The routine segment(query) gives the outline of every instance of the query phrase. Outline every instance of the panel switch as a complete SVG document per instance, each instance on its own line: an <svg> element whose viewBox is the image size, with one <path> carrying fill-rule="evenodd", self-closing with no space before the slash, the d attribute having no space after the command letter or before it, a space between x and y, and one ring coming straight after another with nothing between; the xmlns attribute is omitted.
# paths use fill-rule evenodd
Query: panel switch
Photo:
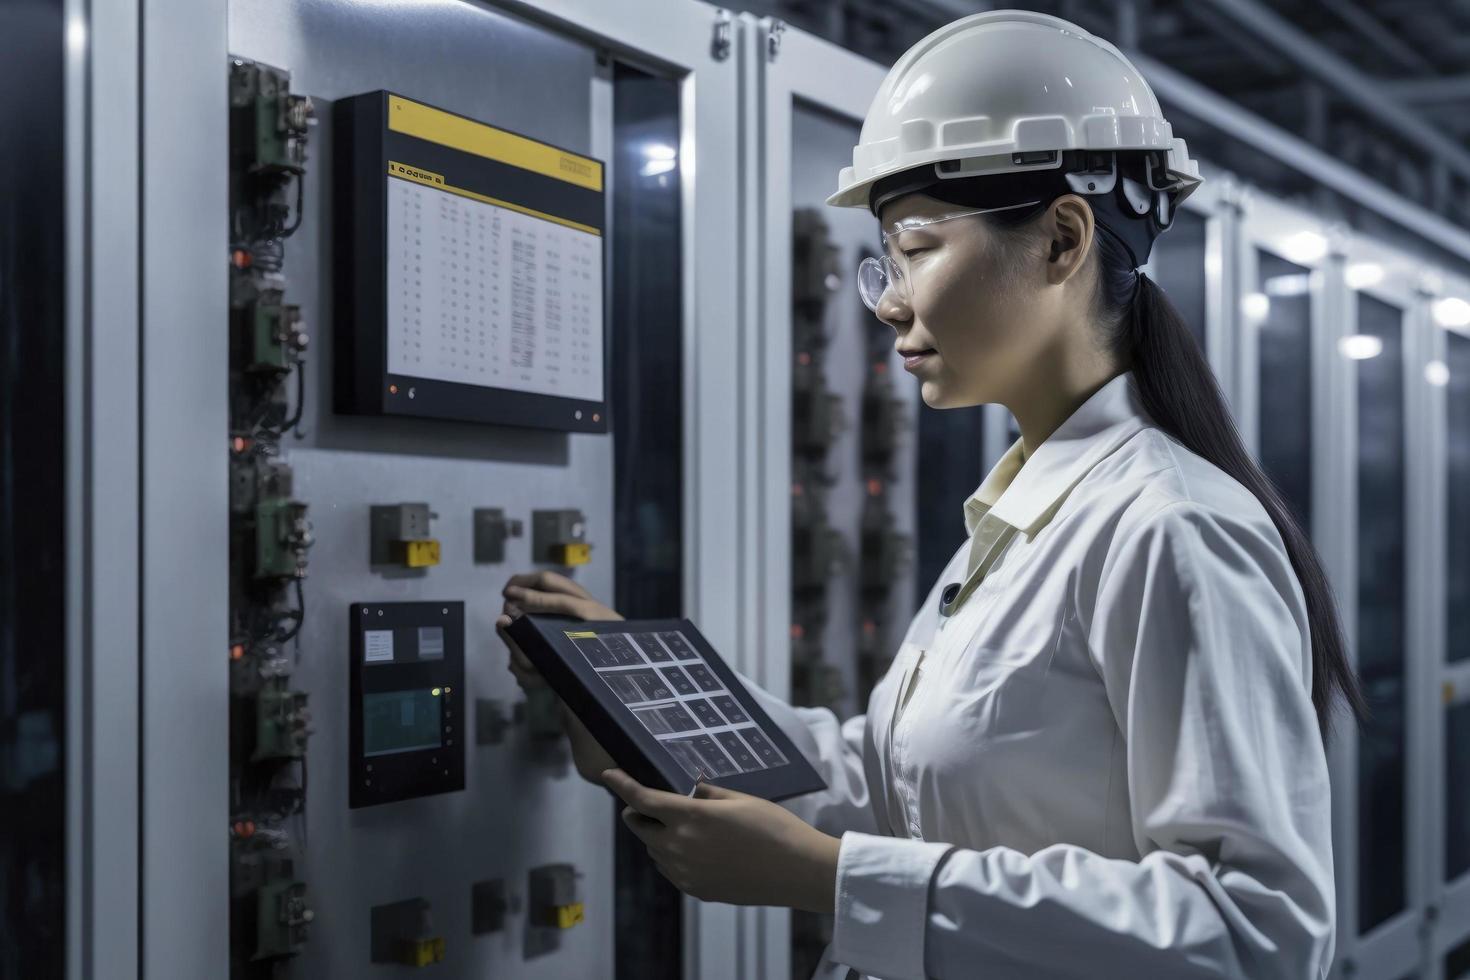
<svg viewBox="0 0 1470 980"><path fill-rule="evenodd" d="M370 564L379 566L396 565L407 568L423 568L440 564L440 542L430 536L430 521L438 516L431 512L427 503L402 503L390 505L375 505L371 507Z"/></svg>
<svg viewBox="0 0 1470 980"><path fill-rule="evenodd" d="M583 542L557 543L551 547L551 557L554 563L569 567L588 564L590 561L591 545Z"/></svg>
<svg viewBox="0 0 1470 980"><path fill-rule="evenodd" d="M478 564L500 563L505 561L505 541L511 537L519 538L523 535L524 527L522 520L507 519L503 508L478 508L473 511L473 540L474 562Z"/></svg>
<svg viewBox="0 0 1470 980"><path fill-rule="evenodd" d="M443 961L445 953L445 940L434 934L429 902L421 897L372 908L370 914L370 960L375 963L398 964L420 967Z"/></svg>
<svg viewBox="0 0 1470 980"><path fill-rule="evenodd" d="M509 903L504 879L494 879L472 883L472 907L471 911L472 933L478 935L500 931L504 926Z"/></svg>
<svg viewBox="0 0 1470 980"><path fill-rule="evenodd" d="M568 567L588 564L590 560L592 546L586 540L586 517L581 511L573 509L533 510L532 519L533 538L532 545L532 557L535 562L560 565Z"/></svg>
<svg viewBox="0 0 1470 980"><path fill-rule="evenodd" d="M529 898L530 914L533 924L547 928L568 929L584 920L584 906L577 896L577 873L571 864L553 864L531 869L529 876Z"/></svg>

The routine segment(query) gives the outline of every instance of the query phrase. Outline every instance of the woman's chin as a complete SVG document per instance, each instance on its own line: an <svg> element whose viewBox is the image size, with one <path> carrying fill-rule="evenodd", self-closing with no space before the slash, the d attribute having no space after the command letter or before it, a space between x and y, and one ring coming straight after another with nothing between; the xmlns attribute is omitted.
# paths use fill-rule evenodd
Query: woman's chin
<svg viewBox="0 0 1470 980"><path fill-rule="evenodd" d="M953 385L946 385L942 380L932 379L921 380L920 395L926 406L933 409L945 409L968 408L987 403L987 400L977 400L973 396L956 392Z"/></svg>
<svg viewBox="0 0 1470 980"><path fill-rule="evenodd" d="M953 407L949 404L945 387L941 382L934 380L922 380L921 385L921 397L927 407L935 409L941 409Z"/></svg>

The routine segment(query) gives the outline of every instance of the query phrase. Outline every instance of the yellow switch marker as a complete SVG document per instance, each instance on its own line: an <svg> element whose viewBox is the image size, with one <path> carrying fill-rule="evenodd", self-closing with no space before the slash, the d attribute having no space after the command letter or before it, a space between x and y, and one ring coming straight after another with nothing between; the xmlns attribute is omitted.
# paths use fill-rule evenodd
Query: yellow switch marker
<svg viewBox="0 0 1470 980"><path fill-rule="evenodd" d="M554 907L554 920L557 928L568 929L583 921L584 917L584 904L579 902L574 904Z"/></svg>
<svg viewBox="0 0 1470 980"><path fill-rule="evenodd" d="M434 566L440 564L440 542L435 539L424 539L404 542L404 564L411 568Z"/></svg>
<svg viewBox="0 0 1470 980"><path fill-rule="evenodd" d="M401 941L399 947L400 961L406 965L421 967L440 962L445 958L445 941L441 936L411 941Z"/></svg>
<svg viewBox="0 0 1470 980"><path fill-rule="evenodd" d="M551 553L555 562L564 566L576 566L588 564L590 560L591 545L584 542L558 544L551 547Z"/></svg>

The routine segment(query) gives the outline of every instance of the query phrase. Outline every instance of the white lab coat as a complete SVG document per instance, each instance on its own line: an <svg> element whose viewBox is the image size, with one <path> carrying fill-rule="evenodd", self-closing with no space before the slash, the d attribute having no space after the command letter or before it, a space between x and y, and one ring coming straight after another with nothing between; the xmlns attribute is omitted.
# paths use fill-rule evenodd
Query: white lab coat
<svg viewBox="0 0 1470 980"><path fill-rule="evenodd" d="M1280 536L1252 493L1150 423L1125 373L1101 388L1022 464L1016 445L965 506L971 540L958 552L914 620L890 670L871 695L867 713L840 724L829 710L792 708L766 695L766 708L821 772L830 789L789 804L821 829L841 836L833 942L818 978L920 978L1185 977L1312 978L1324 976L1331 960L1335 916L1327 765L1311 698L1311 655L1305 602ZM972 571L978 584L949 618L938 615L939 594Z"/></svg>

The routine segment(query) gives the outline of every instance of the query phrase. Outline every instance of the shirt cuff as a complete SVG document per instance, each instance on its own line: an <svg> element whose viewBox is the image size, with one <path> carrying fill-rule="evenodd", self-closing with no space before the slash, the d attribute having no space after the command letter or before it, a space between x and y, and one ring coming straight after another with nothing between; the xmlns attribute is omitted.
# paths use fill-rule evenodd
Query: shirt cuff
<svg viewBox="0 0 1470 980"><path fill-rule="evenodd" d="M889 980L923 980L929 887L937 866L951 849L952 845L850 832L842 836L838 860L832 958L864 974Z"/></svg>

